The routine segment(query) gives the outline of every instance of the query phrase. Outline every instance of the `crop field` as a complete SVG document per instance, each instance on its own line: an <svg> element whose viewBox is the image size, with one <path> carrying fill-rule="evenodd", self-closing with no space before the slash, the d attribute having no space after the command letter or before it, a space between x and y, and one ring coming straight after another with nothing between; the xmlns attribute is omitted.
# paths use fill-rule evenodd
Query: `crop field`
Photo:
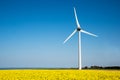
<svg viewBox="0 0 120 80"><path fill-rule="evenodd" d="M0 80L120 80L120 71L118 70L0 70Z"/></svg>

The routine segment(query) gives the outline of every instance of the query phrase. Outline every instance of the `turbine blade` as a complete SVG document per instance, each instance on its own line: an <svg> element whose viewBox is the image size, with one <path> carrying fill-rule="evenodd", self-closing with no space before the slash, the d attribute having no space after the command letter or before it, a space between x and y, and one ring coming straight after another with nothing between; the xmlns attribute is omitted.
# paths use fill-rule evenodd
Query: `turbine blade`
<svg viewBox="0 0 120 80"><path fill-rule="evenodd" d="M63 43L65 43L78 31L75 29L72 34L69 35Z"/></svg>
<svg viewBox="0 0 120 80"><path fill-rule="evenodd" d="M80 28L80 25L78 20L76 10L74 6L74 13L76 21L77 27Z"/></svg>
<svg viewBox="0 0 120 80"><path fill-rule="evenodd" d="M93 36L98 37L98 36L89 32L82 30L80 31L82 32L89 35Z"/></svg>

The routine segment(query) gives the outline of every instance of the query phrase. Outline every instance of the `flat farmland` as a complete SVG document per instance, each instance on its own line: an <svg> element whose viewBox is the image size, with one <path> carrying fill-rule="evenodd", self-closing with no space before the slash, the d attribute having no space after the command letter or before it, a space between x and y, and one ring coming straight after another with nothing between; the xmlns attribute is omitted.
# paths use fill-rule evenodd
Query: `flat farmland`
<svg viewBox="0 0 120 80"><path fill-rule="evenodd" d="M120 71L118 70L33 70L23 69L21 70L0 70L0 80L120 80Z"/></svg>

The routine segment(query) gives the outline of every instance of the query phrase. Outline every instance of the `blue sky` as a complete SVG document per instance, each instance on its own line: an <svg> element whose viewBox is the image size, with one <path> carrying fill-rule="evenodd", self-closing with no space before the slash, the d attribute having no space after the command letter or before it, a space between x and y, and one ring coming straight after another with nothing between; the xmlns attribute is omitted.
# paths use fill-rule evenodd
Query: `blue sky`
<svg viewBox="0 0 120 80"><path fill-rule="evenodd" d="M67 43L63 45L63 42L68 36L76 27L75 19L74 16L73 7L76 7L78 18L82 28L87 31L95 34L99 36L98 38L93 37L85 34L82 34L82 66L90 66L94 65L105 66L120 66L120 35L119 37L120 31L120 1L118 0L1 0L0 3L0 68L13 67L77 67L78 53L77 38L78 34L74 35Z"/></svg>

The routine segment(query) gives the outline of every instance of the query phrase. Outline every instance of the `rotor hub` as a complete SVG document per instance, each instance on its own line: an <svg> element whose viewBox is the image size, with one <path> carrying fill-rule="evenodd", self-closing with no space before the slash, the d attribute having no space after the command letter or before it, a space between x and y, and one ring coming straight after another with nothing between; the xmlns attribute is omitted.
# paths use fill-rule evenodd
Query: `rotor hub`
<svg viewBox="0 0 120 80"><path fill-rule="evenodd" d="M77 31L80 31L82 29L78 28L77 27Z"/></svg>

